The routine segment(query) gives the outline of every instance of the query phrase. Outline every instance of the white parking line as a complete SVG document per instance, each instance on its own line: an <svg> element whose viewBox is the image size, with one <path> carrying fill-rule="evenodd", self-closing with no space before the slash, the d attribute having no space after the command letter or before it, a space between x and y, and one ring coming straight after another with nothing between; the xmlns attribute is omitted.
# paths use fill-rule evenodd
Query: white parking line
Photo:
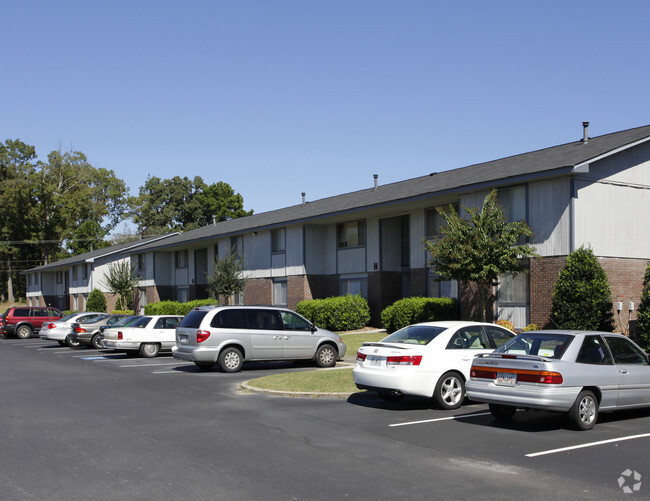
<svg viewBox="0 0 650 501"><path fill-rule="evenodd" d="M470 414L438 418L411 422L391 424L390 423L389 427L395 427L412 425L426 423L437 422L442 421L462 419L475 417L477 416L490 415L490 412L483 412L481 413Z"/></svg>
<svg viewBox="0 0 650 501"><path fill-rule="evenodd" d="M40 348L36 350L39 351L49 351L53 353L63 353L70 352L70 349L68 348L63 348L55 349L57 348L52 349L52 347L46 347L44 348Z"/></svg>
<svg viewBox="0 0 650 501"><path fill-rule="evenodd" d="M118 367L123 367L127 368L132 367L150 367L154 366L177 365L181 364L182 365L187 365L181 362L168 362L166 363L151 363L137 364L121 365Z"/></svg>
<svg viewBox="0 0 650 501"><path fill-rule="evenodd" d="M650 437L650 433L645 433L647 434L642 434L612 439L594 442L573 446L555 449L533 453L526 454L525 457L534 457L568 451L584 448L596 446L641 438Z"/></svg>
<svg viewBox="0 0 650 501"><path fill-rule="evenodd" d="M183 372L181 371L154 371L153 374L183 374Z"/></svg>

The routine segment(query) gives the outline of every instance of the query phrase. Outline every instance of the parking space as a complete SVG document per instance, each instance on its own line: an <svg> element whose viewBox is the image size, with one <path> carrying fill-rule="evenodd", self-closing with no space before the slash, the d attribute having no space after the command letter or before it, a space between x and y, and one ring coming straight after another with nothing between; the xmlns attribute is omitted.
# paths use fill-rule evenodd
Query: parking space
<svg viewBox="0 0 650 501"><path fill-rule="evenodd" d="M130 437L123 427L115 428L115 423L130 423L138 433L158 437L162 445L187 439L188 431L197 427L226 447L237 447L239 456L254 463L241 470L244 477L250 468L269 469L267 483L282 468L298 468L302 475L313 475L308 465L311 460L332 469L352 484L381 477L399 483L401 478L414 478L416 483L404 492L421 498L428 481L432 488L456 489L454 497L486 499L484 488L502 489L496 499L545 499L556 495L568 499L609 499L626 494L626 487L641 500L650 490L650 472L646 452L650 443L650 409L601 415L596 428L587 432L572 431L564 415L545 412L519 412L508 422L495 421L485 405L469 403L453 411L436 410L428 400L408 396L398 402L385 402L373 393L357 392L345 400L331 399L287 398L238 392L239 382L278 372L312 370L304 364L278 363L245 364L243 372L228 374L217 371L202 371L190 363L174 360L168 353L152 359L132 358L112 351L62 347L57 343L33 338L28 340L0 339L3 360L17 364L13 371L26 368L20 384L27 388L33 374L35 397L55 407L46 409L61 420L72 409L90 409L88 416L100 420L106 434L108 429L122 437L124 446L114 448L113 455L137 454L128 445L129 441L142 442L141 434ZM183 460L194 465L194 454L202 454L202 437L193 436ZM141 422L154 422L177 440L142 427ZM92 429L97 423L78 424L76 415L75 425ZM207 431L216 420L219 424L217 431ZM287 458L269 466L276 456ZM223 464L231 476L240 474ZM381 496L381 488L370 491ZM235 439L246 435L246 442ZM81 381L96 381L85 386Z"/></svg>

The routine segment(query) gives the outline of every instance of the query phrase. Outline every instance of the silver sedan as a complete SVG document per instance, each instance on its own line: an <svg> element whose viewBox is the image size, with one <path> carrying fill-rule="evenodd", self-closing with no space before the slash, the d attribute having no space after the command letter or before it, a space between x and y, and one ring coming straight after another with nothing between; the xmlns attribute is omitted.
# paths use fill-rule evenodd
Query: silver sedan
<svg viewBox="0 0 650 501"><path fill-rule="evenodd" d="M488 403L493 416L498 419L510 419L518 408L547 410L568 413L571 422L577 429L586 430L593 428L599 412L605 412L650 406L650 362L647 354L637 345L627 337L619 334L599 332L549 330L523 333L512 339L490 354L479 355L474 359L470 373L471 380L466 383L467 396L474 401Z"/></svg>

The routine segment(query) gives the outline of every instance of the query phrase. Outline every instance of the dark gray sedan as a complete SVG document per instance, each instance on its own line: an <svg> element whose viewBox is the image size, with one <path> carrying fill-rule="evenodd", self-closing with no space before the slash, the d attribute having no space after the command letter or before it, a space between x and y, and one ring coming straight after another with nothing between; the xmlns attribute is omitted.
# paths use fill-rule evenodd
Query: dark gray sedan
<svg viewBox="0 0 650 501"><path fill-rule="evenodd" d="M130 318L134 316L122 314L111 314L91 322L85 323L76 323L72 325L72 333L69 335L73 342L77 342L81 344L87 345L97 349L101 349L100 340L101 328L106 326L110 327L126 318Z"/></svg>
<svg viewBox="0 0 650 501"><path fill-rule="evenodd" d="M471 380L466 383L467 396L474 401L488 403L493 416L498 419L508 419L513 416L518 408L547 410L567 413L573 425L580 430L592 429L597 420L598 413L643 407L650 407L650 361L648 355L636 344L624 335L612 333L600 332L550 330L523 333L512 339L490 354L479 355L474 359L470 373Z"/></svg>

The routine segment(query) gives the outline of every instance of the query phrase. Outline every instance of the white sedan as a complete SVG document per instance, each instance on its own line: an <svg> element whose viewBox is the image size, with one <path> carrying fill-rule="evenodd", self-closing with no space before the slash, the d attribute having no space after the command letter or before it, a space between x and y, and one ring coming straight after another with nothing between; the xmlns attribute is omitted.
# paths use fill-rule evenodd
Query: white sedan
<svg viewBox="0 0 650 501"><path fill-rule="evenodd" d="M176 343L176 329L183 317L171 315L148 315L142 317L128 326L104 329L103 348L112 349L125 352L129 355L140 355L146 358L156 357L161 350L170 350Z"/></svg>
<svg viewBox="0 0 650 501"><path fill-rule="evenodd" d="M359 348L353 374L354 382L358 388L375 391L386 400L397 400L405 394L433 398L439 407L446 409L455 409L461 405L465 394L465 381L469 379L470 370L474 356L481 353L489 353L516 335L512 332L495 324L461 321L440 321L414 324L397 331L379 342L365 343Z"/></svg>
<svg viewBox="0 0 650 501"><path fill-rule="evenodd" d="M84 312L82 313L72 313L63 317L58 320L44 323L39 333L39 337L43 339L54 340L58 341L62 345L66 345L70 347L74 347L79 346L79 342L70 338L73 323L82 323L91 322L107 316L107 313L93 312Z"/></svg>

